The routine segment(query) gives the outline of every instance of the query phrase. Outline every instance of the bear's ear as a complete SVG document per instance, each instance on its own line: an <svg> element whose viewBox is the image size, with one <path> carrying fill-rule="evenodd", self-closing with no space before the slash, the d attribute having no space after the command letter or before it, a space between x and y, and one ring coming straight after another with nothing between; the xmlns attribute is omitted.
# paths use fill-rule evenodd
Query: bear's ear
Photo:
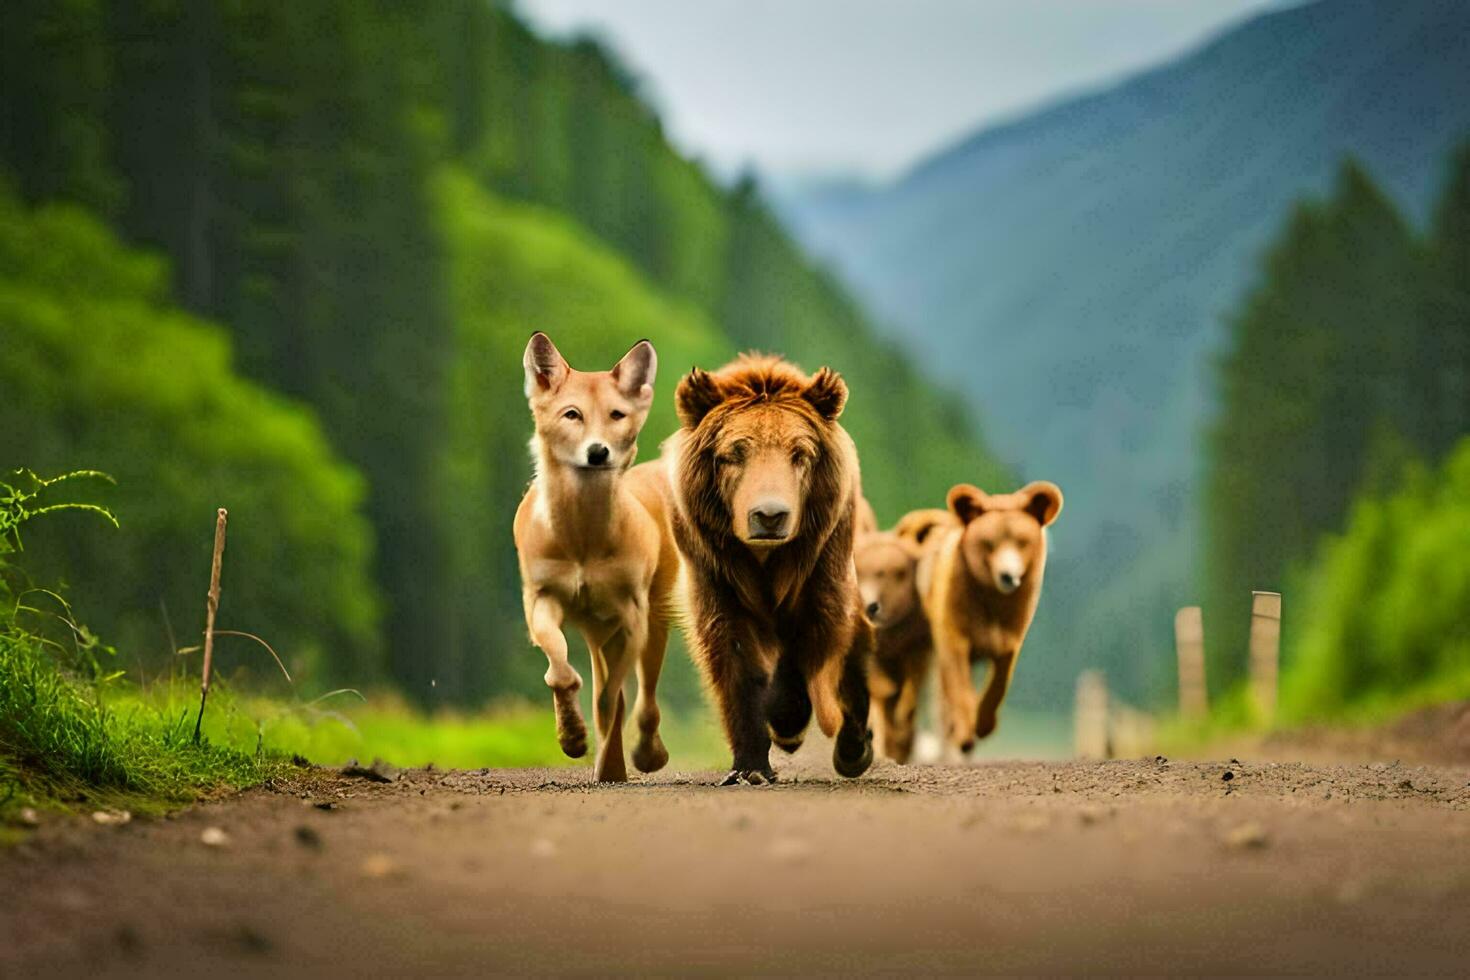
<svg viewBox="0 0 1470 980"><path fill-rule="evenodd" d="M525 374L525 393L528 398L556 390L568 376L570 367L547 335L537 330L531 337L523 356L523 366Z"/></svg>
<svg viewBox="0 0 1470 980"><path fill-rule="evenodd" d="M974 485L961 484L952 487L947 496L947 506L960 520L964 524L968 524L983 513L988 507L989 497Z"/></svg>
<svg viewBox="0 0 1470 980"><path fill-rule="evenodd" d="M708 372L696 367L681 379L676 389L676 411L682 424L689 429L695 429L708 413L725 400L725 394L718 380Z"/></svg>
<svg viewBox="0 0 1470 980"><path fill-rule="evenodd" d="M917 562L921 560L923 556L923 550L921 542L907 537L896 537L897 543L911 561Z"/></svg>
<svg viewBox="0 0 1470 980"><path fill-rule="evenodd" d="M812 377L801 394L827 422L835 421L842 413L848 394L847 386L839 374L827 367L822 367Z"/></svg>
<svg viewBox="0 0 1470 980"><path fill-rule="evenodd" d="M635 344L613 368L611 374L618 388L623 394L644 406L651 404L653 397L653 387L657 366L657 356L654 348L648 340L644 339Z"/></svg>
<svg viewBox="0 0 1470 980"><path fill-rule="evenodd" d="M1063 505L1063 498L1059 487L1048 481L1035 481L1023 487L1020 493L1027 500L1024 509L1029 513L1043 526L1051 524L1058 517Z"/></svg>

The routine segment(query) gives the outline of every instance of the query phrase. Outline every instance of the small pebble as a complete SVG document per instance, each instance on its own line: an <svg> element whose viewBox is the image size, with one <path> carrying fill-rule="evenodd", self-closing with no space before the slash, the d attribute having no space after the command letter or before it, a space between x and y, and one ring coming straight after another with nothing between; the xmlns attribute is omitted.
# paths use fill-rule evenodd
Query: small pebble
<svg viewBox="0 0 1470 980"><path fill-rule="evenodd" d="M97 811L92 814L92 820L101 825L120 825L128 823L131 819L131 813L124 810L111 810L107 811Z"/></svg>
<svg viewBox="0 0 1470 980"><path fill-rule="evenodd" d="M396 873L398 869L397 863L388 855L381 853L374 853L364 859L361 868L364 875L374 878L383 878Z"/></svg>
<svg viewBox="0 0 1470 980"><path fill-rule="evenodd" d="M228 845L230 841L229 836L224 830L218 827L207 827L201 832L200 840L204 845L212 847L223 847Z"/></svg>
<svg viewBox="0 0 1470 980"><path fill-rule="evenodd" d="M297 842L303 846L319 851L323 845L322 837L313 827L302 825L296 828L294 835Z"/></svg>
<svg viewBox="0 0 1470 980"><path fill-rule="evenodd" d="M1247 822L1232 829L1225 837L1225 843L1230 847L1242 849L1258 849L1265 848L1269 842L1269 837L1264 827L1255 822Z"/></svg>
<svg viewBox="0 0 1470 980"><path fill-rule="evenodd" d="M18 820L22 825L30 827L35 827L40 825L40 818L38 813L34 808L28 807L22 807L18 813Z"/></svg>

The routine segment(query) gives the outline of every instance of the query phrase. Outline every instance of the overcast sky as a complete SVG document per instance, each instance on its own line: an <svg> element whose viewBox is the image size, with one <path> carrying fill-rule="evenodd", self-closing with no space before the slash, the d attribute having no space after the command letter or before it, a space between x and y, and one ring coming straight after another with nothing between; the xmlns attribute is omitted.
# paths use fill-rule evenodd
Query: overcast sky
<svg viewBox="0 0 1470 980"><path fill-rule="evenodd" d="M1278 0L517 0L518 7L541 30L558 36L591 28L610 41L644 85L677 145L728 174L751 162L766 173L787 176L835 173L889 177L977 126L1160 62Z"/></svg>

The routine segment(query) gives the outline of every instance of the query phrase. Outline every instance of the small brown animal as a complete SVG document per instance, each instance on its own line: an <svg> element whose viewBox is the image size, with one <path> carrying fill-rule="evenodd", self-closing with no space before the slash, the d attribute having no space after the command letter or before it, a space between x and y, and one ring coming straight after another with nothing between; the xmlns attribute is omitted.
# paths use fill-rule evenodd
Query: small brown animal
<svg viewBox="0 0 1470 980"><path fill-rule="evenodd" d="M920 566L920 589L933 633L949 742L963 752L969 752L976 740L992 733L1040 595L1046 560L1046 537L1043 529L1056 519L1064 501L1057 485L1038 480L1011 494L989 495L969 484L956 485L948 493L948 507L959 523L935 532L939 536ZM972 665L982 659L990 662L988 681L978 699L971 682Z"/></svg>
<svg viewBox="0 0 1470 980"><path fill-rule="evenodd" d="M912 750L916 714L921 689L932 660L932 643L927 618L921 605L917 587L917 567L923 552L919 544L894 532L873 532L859 535L854 545L854 561L866 616L876 629L875 655L868 674L876 744L881 754L900 763L907 762Z"/></svg>
<svg viewBox="0 0 1470 980"><path fill-rule="evenodd" d="M680 561L672 536L667 470L658 462L634 466L638 437L652 402L657 356L649 341L639 341L608 373L573 370L545 334L534 333L524 353L525 388L536 427L531 443L537 472L517 511L513 528L522 578L525 615L532 641L544 651L550 664L544 679L553 692L558 740L565 754L576 759L587 751L587 732L577 698L583 680L569 662L563 623L569 620L582 633L592 654L594 718L599 738L594 777L600 781L626 781L622 739L624 712L623 683L635 660L639 691L634 711L640 735L631 757L639 771L656 772L669 758L658 732L660 717L655 691L665 652Z"/></svg>
<svg viewBox="0 0 1470 980"><path fill-rule="evenodd" d="M848 394L841 376L825 367L809 377L777 357L745 355L713 374L695 368L679 384L675 398L683 429L666 443L675 495L674 533L686 563L692 646L717 701L733 756L732 768L722 785L765 783L777 778L768 757L772 740L787 752L798 748L815 710L821 730L836 737L832 763L839 774L852 778L865 772L872 760L866 666L873 644L872 628L864 618L851 556L859 476L856 448L838 421Z"/></svg>
<svg viewBox="0 0 1470 980"><path fill-rule="evenodd" d="M960 526L958 518L949 510L937 508L928 508L911 511L904 515L893 528L893 533L926 548L932 545L937 538L936 531Z"/></svg>

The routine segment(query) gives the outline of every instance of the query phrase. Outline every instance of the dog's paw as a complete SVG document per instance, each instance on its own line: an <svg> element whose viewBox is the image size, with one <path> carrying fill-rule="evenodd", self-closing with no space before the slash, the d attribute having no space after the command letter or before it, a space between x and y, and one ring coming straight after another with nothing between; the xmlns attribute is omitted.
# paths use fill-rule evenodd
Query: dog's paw
<svg viewBox="0 0 1470 980"><path fill-rule="evenodd" d="M556 726L558 742L565 755L575 759L586 755L589 743L587 728L573 693L568 697L557 697L556 702Z"/></svg>
<svg viewBox="0 0 1470 980"><path fill-rule="evenodd" d="M773 769L731 770L718 785L722 787L733 786L759 786L773 784L778 780Z"/></svg>
<svg viewBox="0 0 1470 980"><path fill-rule="evenodd" d="M669 760L669 754L659 735L655 732L641 739L635 747L632 753L632 760L636 768L642 773L653 773L663 768Z"/></svg>
<svg viewBox="0 0 1470 980"><path fill-rule="evenodd" d="M839 731L834 747L833 756L833 767L838 774L846 778L856 778L866 772L873 762L873 735L871 729L864 729L860 734L845 728Z"/></svg>

